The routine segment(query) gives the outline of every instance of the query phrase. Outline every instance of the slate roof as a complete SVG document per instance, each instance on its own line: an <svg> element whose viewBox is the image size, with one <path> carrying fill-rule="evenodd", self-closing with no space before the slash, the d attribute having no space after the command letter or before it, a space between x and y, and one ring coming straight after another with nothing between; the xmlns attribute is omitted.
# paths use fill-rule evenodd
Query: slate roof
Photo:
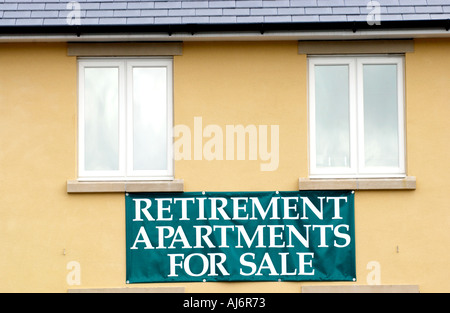
<svg viewBox="0 0 450 313"><path fill-rule="evenodd" d="M277 23L362 22L366 22L367 16L374 8L369 5L370 0L154 0L150 1L138 0L80 0L80 25L142 25L229 24ZM67 25L67 18L76 6L70 5L68 0L21 0L17 1L5 0L0 0L0 26L36 26ZM450 0L378 0L380 7L380 21L416 21L445 20L450 19Z"/></svg>

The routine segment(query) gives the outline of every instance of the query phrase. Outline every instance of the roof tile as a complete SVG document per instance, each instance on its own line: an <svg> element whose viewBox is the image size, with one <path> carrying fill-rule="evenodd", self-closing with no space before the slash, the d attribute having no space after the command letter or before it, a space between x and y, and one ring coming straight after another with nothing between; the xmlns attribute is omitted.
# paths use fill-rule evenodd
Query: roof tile
<svg viewBox="0 0 450 313"><path fill-rule="evenodd" d="M176 24L187 23L191 24L228 23L267 23L341 21L365 21L368 13L373 11L375 2L371 3L370 0L149 0L78 0L82 25L108 24L121 25ZM69 5L70 0L0 0L0 26L11 25L63 25L69 13L79 8L75 5ZM376 0L380 4L381 20L386 21L448 19L450 12L450 0Z"/></svg>

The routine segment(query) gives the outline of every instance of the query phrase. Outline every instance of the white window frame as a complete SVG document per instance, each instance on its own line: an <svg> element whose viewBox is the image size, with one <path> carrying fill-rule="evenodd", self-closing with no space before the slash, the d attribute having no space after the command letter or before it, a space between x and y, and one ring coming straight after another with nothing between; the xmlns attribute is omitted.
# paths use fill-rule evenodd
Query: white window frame
<svg viewBox="0 0 450 313"><path fill-rule="evenodd" d="M78 93L79 97L78 104L78 181L100 181L167 180L171 180L174 178L173 139L173 58L118 58L110 57L108 58L80 58L78 61ZM119 71L119 169L110 171L101 171L85 170L85 145L84 140L85 136L84 111L84 69L90 67L96 68L103 67L117 67ZM145 67L165 67L167 70L167 102L166 106L167 122L167 149L165 152L167 156L167 169L163 170L133 170L133 111L132 92L132 69L134 66Z"/></svg>
<svg viewBox="0 0 450 313"><path fill-rule="evenodd" d="M393 178L406 177L405 162L406 164L405 141L404 76L404 57L398 55L366 56L312 56L308 57L308 67L309 137L309 176L312 178ZM364 64L397 64L398 139L399 163L399 167L366 167L364 153L364 106L363 81L362 77ZM316 166L316 127L315 123L316 119L315 102L315 74L314 67L317 65L348 65L349 69L349 115L350 129L350 167L340 167L320 168Z"/></svg>

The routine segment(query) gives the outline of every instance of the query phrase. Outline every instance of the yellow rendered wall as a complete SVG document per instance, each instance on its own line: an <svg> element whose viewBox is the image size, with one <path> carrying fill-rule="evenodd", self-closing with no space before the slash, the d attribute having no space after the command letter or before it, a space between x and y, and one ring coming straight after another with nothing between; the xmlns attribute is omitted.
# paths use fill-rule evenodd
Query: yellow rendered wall
<svg viewBox="0 0 450 313"><path fill-rule="evenodd" d="M0 292L37 291L65 291L65 259L63 249L74 244L79 233L87 233L86 226L73 229L73 223L87 225L89 216L84 213L85 221L73 217L83 208L73 202L64 191L65 180L75 175L76 155L75 145L76 139L76 59L66 57L64 44L55 45L41 44L0 44L0 234Z"/></svg>
<svg viewBox="0 0 450 313"><path fill-rule="evenodd" d="M125 287L125 227L123 194L66 194L66 180L76 178L77 94L77 77L76 58L67 56L65 43L40 44L0 44L0 249L0 292L65 292L69 288ZM186 191L296 190L299 177L307 177L307 75L306 56L297 54L297 42L213 43L185 43L183 55L174 57L174 123L187 125L193 133L194 117L202 117L203 127L214 124L225 130L226 125L279 125L279 165L276 171L262 172L259 167L262 160L181 160L175 162L175 177L184 179ZM415 40L415 52L406 55L407 142L408 174L417 177L417 191L357 191L355 204L357 283L344 283L365 285L372 272L367 266L369 262L379 262L381 284L417 284L422 292L449 292L450 234L450 211L445 198L449 188L450 125L446 120L450 113L450 40ZM187 292L299 292L303 283L259 283L209 283L143 284L127 286L185 286ZM71 260L80 264L80 285L70 285L72 271ZM317 285L330 283L307 283Z"/></svg>
<svg viewBox="0 0 450 313"><path fill-rule="evenodd" d="M190 129L194 130L194 117L202 117L203 128L210 124L219 125L225 138L227 125L256 125L279 125L279 167L273 171L261 171L260 164L266 162L260 159L250 160L247 152L245 160L225 160L227 152L223 152L224 160L189 160L176 162L176 176L185 179L185 191L216 191L291 190L298 188L298 177L307 175L307 153L306 62L306 56L297 55L297 42L259 43L185 43L183 55L175 58L174 66L175 114L174 123L187 125ZM204 138L203 145L207 142L209 138Z"/></svg>

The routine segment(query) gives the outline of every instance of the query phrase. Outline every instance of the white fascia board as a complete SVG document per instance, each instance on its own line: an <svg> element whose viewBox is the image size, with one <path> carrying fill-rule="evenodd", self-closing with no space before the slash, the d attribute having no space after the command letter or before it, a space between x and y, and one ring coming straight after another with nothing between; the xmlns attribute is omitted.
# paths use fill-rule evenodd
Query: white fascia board
<svg viewBox="0 0 450 313"><path fill-rule="evenodd" d="M219 32L215 33L211 32L193 33L173 33L170 37L168 33L147 33L95 34L84 34L78 37L74 34L55 35L51 34L15 35L0 35L0 42L56 42L111 41L269 41L292 40L345 40L368 39L388 39L411 38L446 38L450 37L450 32L443 29L397 29L395 30L359 30L355 32L350 30L322 31L267 31L262 34L259 32Z"/></svg>

